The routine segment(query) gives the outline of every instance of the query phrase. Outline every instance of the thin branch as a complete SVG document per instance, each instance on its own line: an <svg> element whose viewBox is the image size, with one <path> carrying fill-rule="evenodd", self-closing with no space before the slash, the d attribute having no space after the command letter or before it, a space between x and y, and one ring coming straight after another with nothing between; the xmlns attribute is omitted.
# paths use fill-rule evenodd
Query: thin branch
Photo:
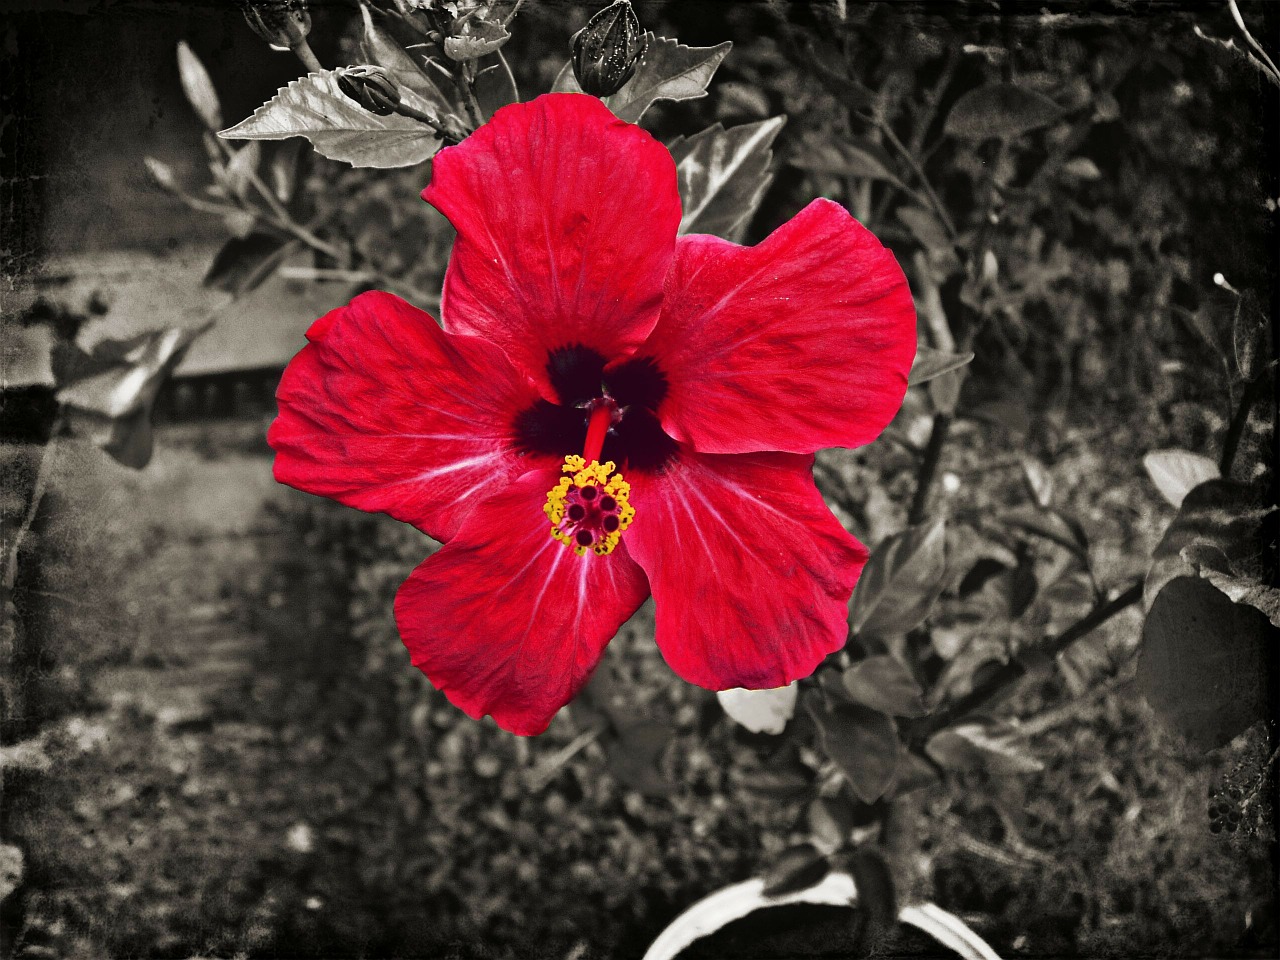
<svg viewBox="0 0 1280 960"><path fill-rule="evenodd" d="M306 39L302 38L291 48L295 54L309 71L317 73L325 71L324 68L315 55Z"/></svg>
<svg viewBox="0 0 1280 960"><path fill-rule="evenodd" d="M459 143L461 139L456 131L450 129L434 117L407 104L401 102L394 105L395 112L402 116L422 122L433 129L448 146Z"/></svg>
<svg viewBox="0 0 1280 960"><path fill-rule="evenodd" d="M925 192L931 206L946 230L953 244L958 241L958 233L954 224L930 181L916 158L885 121L873 115L864 115L864 118L879 128L889 142L907 164Z"/></svg>
<svg viewBox="0 0 1280 960"><path fill-rule="evenodd" d="M1240 441L1254 405L1264 396L1268 377L1259 377L1248 384L1243 392L1227 430L1223 443L1223 448L1219 465L1220 472L1223 477L1229 477L1238 451Z"/></svg>
<svg viewBox="0 0 1280 960"><path fill-rule="evenodd" d="M55 422L52 435L43 450L36 478L32 489L31 500L27 513L15 533L6 558L2 583L7 592L12 590L16 582L18 558L21 544L34 522L47 489L58 447L57 432L61 422L61 415Z"/></svg>
<svg viewBox="0 0 1280 960"><path fill-rule="evenodd" d="M547 786L570 759L605 732L607 725L599 724L588 729L573 739L569 744L542 760L528 776L526 786L529 792L537 793Z"/></svg>
<svg viewBox="0 0 1280 960"><path fill-rule="evenodd" d="M952 421L952 415L944 412L935 413L932 428L918 475L915 493L908 515L908 523L913 526L922 522L925 518L932 486L949 432Z"/></svg>
<svg viewBox="0 0 1280 960"><path fill-rule="evenodd" d="M922 720L912 733L922 739L983 708L1007 694L1026 676L1048 664L1072 645L1112 618L1140 600L1143 592L1143 581L1138 581L1117 597L1099 606L1057 637L1024 653L999 669L986 681L945 709Z"/></svg>

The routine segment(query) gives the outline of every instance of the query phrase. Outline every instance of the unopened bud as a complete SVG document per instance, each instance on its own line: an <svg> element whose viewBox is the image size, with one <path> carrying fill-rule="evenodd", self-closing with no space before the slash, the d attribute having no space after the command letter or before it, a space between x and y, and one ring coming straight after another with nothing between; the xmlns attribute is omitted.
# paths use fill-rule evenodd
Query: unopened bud
<svg viewBox="0 0 1280 960"><path fill-rule="evenodd" d="M273 47L280 49L291 49L304 41L311 29L311 20L306 0L245 0L242 5L246 20L257 35Z"/></svg>
<svg viewBox="0 0 1280 960"><path fill-rule="evenodd" d="M618 91L634 74L639 60L645 51L647 42L629 0L618 0L594 15L572 39L572 64L576 79L584 92L600 97L608 96Z"/></svg>
<svg viewBox="0 0 1280 960"><path fill-rule="evenodd" d="M337 83L342 92L349 98L370 112L380 116L385 116L395 113L401 99L398 88L384 69L370 64L343 68L337 71Z"/></svg>

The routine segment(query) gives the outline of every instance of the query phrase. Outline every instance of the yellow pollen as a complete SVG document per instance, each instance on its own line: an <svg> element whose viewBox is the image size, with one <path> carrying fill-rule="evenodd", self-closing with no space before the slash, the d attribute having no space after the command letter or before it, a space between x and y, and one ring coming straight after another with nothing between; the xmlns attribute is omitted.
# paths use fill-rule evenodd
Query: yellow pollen
<svg viewBox="0 0 1280 960"><path fill-rule="evenodd" d="M563 476L547 495L544 511L550 523L550 535L580 556L590 550L598 555L607 555L615 549L623 532L630 524L636 512L629 502L630 486L616 470L615 462L588 462L580 455L568 455L562 467ZM609 510L603 507L602 502L609 499L613 501ZM616 518L616 525L610 524L610 518Z"/></svg>

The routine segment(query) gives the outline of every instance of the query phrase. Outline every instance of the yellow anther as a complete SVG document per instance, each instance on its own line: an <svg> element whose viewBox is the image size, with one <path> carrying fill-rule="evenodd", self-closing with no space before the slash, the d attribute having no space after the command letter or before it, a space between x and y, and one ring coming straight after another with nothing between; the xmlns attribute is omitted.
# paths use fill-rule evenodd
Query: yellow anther
<svg viewBox="0 0 1280 960"><path fill-rule="evenodd" d="M579 455L565 456L562 472L572 476L563 476L547 494L544 511L550 523L550 535L582 557L589 549L597 555L606 555L612 552L620 541L621 534L630 524L636 513L629 502L630 486L617 472L614 461L587 461Z"/></svg>

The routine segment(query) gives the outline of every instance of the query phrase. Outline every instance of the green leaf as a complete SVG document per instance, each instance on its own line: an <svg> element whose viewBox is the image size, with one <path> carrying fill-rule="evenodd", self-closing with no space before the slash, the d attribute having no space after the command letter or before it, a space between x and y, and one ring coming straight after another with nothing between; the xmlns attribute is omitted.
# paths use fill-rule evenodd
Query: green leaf
<svg viewBox="0 0 1280 960"><path fill-rule="evenodd" d="M899 761L899 766L891 795L895 797L933 786L941 781L936 767L924 758L912 752L904 751Z"/></svg>
<svg viewBox="0 0 1280 960"><path fill-rule="evenodd" d="M476 59L499 50L511 37L503 23L483 19L479 17L472 17L465 20L455 20L450 29L450 35L445 38L443 46L445 55L456 62L462 62Z"/></svg>
<svg viewBox="0 0 1280 960"><path fill-rule="evenodd" d="M949 372L960 369L973 360L974 356L972 352L957 354L922 346L917 348L917 352L909 374L909 385L917 386Z"/></svg>
<svg viewBox="0 0 1280 960"><path fill-rule="evenodd" d="M996 775L1036 772L1043 769L1043 763L1019 749L1010 739L995 734L986 722L970 722L956 725L938 732L928 740L925 746L926 753L943 768L959 772L984 769Z"/></svg>
<svg viewBox="0 0 1280 960"><path fill-rule="evenodd" d="M205 286L237 295L252 291L268 278L297 246L296 241L288 240L276 235L258 231L243 238L232 238L219 250L202 281Z"/></svg>
<svg viewBox="0 0 1280 960"><path fill-rule="evenodd" d="M1093 181L1101 178L1102 174L1094 161L1086 157L1075 157L1064 164L1062 168L1063 173L1074 179L1084 181Z"/></svg>
<svg viewBox="0 0 1280 960"><path fill-rule="evenodd" d="M342 93L337 84L334 70L311 74L290 83L246 120L217 134L225 139L280 140L298 136L305 136L322 156L360 167L389 168L415 165L428 159L440 149L442 142L431 128L420 122L397 114L378 116L360 107ZM434 111L432 105L410 90L402 90L403 102L426 113Z"/></svg>
<svg viewBox="0 0 1280 960"><path fill-rule="evenodd" d="M1137 680L1146 698L1161 719L1199 749L1208 750L1225 745L1258 720L1268 717L1268 689L1276 668L1277 631L1259 610L1235 602L1199 577L1177 577L1166 584L1153 602L1143 629L1143 645L1138 661Z"/></svg>
<svg viewBox="0 0 1280 960"><path fill-rule="evenodd" d="M923 698L923 691L908 669L894 657L889 655L876 655L860 661L844 671L843 682L846 690L854 701L893 716L918 717L927 713Z"/></svg>
<svg viewBox="0 0 1280 960"><path fill-rule="evenodd" d="M705 96L707 88L717 68L730 51L732 44L729 40L708 48L689 47L674 40L656 37L651 32L646 35L647 47L633 77L616 93L603 100L619 118L635 124L656 100L681 101Z"/></svg>
<svg viewBox="0 0 1280 960"><path fill-rule="evenodd" d="M1049 509L1053 498L1054 485L1052 476L1040 461L1030 456L1023 456L1022 463L1024 480L1028 491L1039 507L1043 509Z"/></svg>
<svg viewBox="0 0 1280 960"><path fill-rule="evenodd" d="M1234 602L1251 606L1265 614L1274 626L1280 627L1280 588L1267 585L1256 577L1238 574L1233 563L1220 548L1204 542L1195 542L1181 549L1181 557L1204 578L1222 592ZM1269 540L1274 543L1275 537L1273 532Z"/></svg>
<svg viewBox="0 0 1280 960"><path fill-rule="evenodd" d="M943 129L946 134L965 139L983 140L990 138L1012 140L1026 133L1055 122L1062 114L1061 108L1053 101L1037 92L1010 83L991 83L969 91L958 99L947 118Z"/></svg>
<svg viewBox="0 0 1280 960"><path fill-rule="evenodd" d="M261 155L261 146L259 141L249 141L234 153L227 164L224 172L225 184L234 195L243 199L247 196L252 186L252 179L256 174Z"/></svg>
<svg viewBox="0 0 1280 960"><path fill-rule="evenodd" d="M781 734L794 714L799 689L794 683L780 688L757 690L737 688L717 692L716 696L725 713L732 719L753 733Z"/></svg>
<svg viewBox="0 0 1280 960"><path fill-rule="evenodd" d="M177 56L181 86L187 99L207 129L215 131L221 128L223 121L218 96L207 71L199 59L184 41L179 41L177 48Z"/></svg>
<svg viewBox="0 0 1280 960"><path fill-rule="evenodd" d="M809 888L820 882L830 871L830 864L813 844L802 843L783 851L762 878L764 882L763 894L767 897L777 897Z"/></svg>
<svg viewBox="0 0 1280 960"><path fill-rule="evenodd" d="M486 121L501 107L518 101L519 96L512 73L500 63L482 70L477 74L474 84L476 97Z"/></svg>
<svg viewBox="0 0 1280 960"><path fill-rule="evenodd" d="M876 548L863 571L853 595L850 619L851 630L856 634L879 637L891 636L907 632L923 621L944 587L946 567L945 546L945 520L939 519L923 525L907 529L889 537Z"/></svg>
<svg viewBox="0 0 1280 960"><path fill-rule="evenodd" d="M842 802L842 798L833 798L815 797L810 804L807 816L810 832L815 846L824 854L829 855L842 848L849 839L854 826L853 812L848 803Z"/></svg>
<svg viewBox="0 0 1280 960"><path fill-rule="evenodd" d="M1197 567L1187 559L1187 548L1193 547L1203 556L1207 548L1214 548L1222 554L1232 575L1250 577L1261 582L1271 579L1273 572L1265 569L1266 543L1269 538L1263 525L1275 523L1276 510L1265 489L1223 479L1213 479L1198 485L1185 496L1178 512L1153 554L1153 561L1144 585L1144 605L1150 608L1165 585L1176 577L1197 575Z"/></svg>
<svg viewBox="0 0 1280 960"><path fill-rule="evenodd" d="M176 193L180 191L176 178L170 165L150 156L144 156L143 161L148 174L156 185L167 191Z"/></svg>
<svg viewBox="0 0 1280 960"><path fill-rule="evenodd" d="M1172 506L1179 508L1189 491L1201 483L1221 476L1217 463L1212 458L1179 449L1149 452L1143 459L1144 467L1159 491Z"/></svg>
<svg viewBox="0 0 1280 960"><path fill-rule="evenodd" d="M660 769L661 756L671 741L672 731L668 725L654 720L639 720L622 727L618 732L618 737L609 744L607 749L609 770L621 783L648 796L664 796L670 793L672 785Z"/></svg>
<svg viewBox="0 0 1280 960"><path fill-rule="evenodd" d="M771 145L785 123L785 117L774 118L737 126L726 130L718 123L689 138L679 137L669 146L676 162L679 188L684 212L679 229L681 235L693 233L710 234L734 241L740 240L773 178L769 168L772 157Z"/></svg>
<svg viewBox="0 0 1280 960"><path fill-rule="evenodd" d="M152 454L151 414L158 391L181 362L191 344L212 326L211 321L200 327L157 330L122 341L106 340L95 346L91 359L95 373L70 382L57 396L72 415L73 426L86 433L111 456L124 465L137 469L146 465Z"/></svg>
<svg viewBox="0 0 1280 960"><path fill-rule="evenodd" d="M866 141L852 141L831 139L809 132L804 136L789 162L792 166L806 171L887 182L905 189L895 170L896 165L888 153L877 144Z"/></svg>
<svg viewBox="0 0 1280 960"><path fill-rule="evenodd" d="M818 727L823 749L846 777L856 797L863 803L870 804L882 797L893 783L897 767L899 748L896 727L891 717L879 711L855 704L817 705L809 699L809 710Z"/></svg>
<svg viewBox="0 0 1280 960"><path fill-rule="evenodd" d="M1037 506L1022 506L999 512L996 517L997 521L1050 541L1074 553L1084 561L1088 562L1088 544L1082 527L1075 520L1068 520L1064 514L1056 510L1046 510Z"/></svg>
<svg viewBox="0 0 1280 960"><path fill-rule="evenodd" d="M928 251L951 251L953 247L945 228L933 212L923 207L914 205L904 207L898 211L897 217L912 233Z"/></svg>

